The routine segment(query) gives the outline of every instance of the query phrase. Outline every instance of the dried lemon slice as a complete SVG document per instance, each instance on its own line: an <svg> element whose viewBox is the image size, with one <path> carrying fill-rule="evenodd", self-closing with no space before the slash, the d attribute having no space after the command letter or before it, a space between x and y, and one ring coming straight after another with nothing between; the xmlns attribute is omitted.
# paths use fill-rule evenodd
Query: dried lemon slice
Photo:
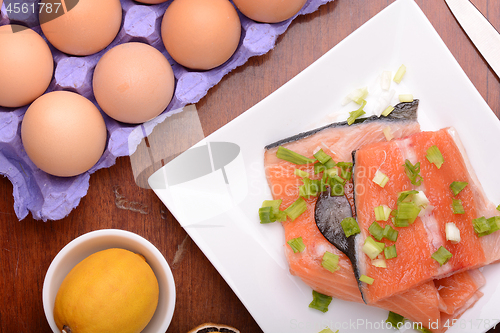
<svg viewBox="0 0 500 333"><path fill-rule="evenodd" d="M225 325L210 323L204 323L194 328L188 332L186 333L206 333L210 332L210 333L214 332L231 333L239 333L241 332L237 329L233 327Z"/></svg>

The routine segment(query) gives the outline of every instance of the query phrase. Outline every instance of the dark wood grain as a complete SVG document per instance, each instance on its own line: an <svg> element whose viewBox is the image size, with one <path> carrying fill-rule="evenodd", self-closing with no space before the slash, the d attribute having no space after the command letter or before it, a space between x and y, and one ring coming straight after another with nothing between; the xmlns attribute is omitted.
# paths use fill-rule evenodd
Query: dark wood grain
<svg viewBox="0 0 500 333"><path fill-rule="evenodd" d="M247 310L199 249L151 190L140 188L135 184L129 158L120 158L115 165L92 175L88 194L81 200L80 205L63 220L44 222L34 220L30 216L19 222L14 214L11 183L5 178L0 178L0 300L0 332L50 332L42 307L42 286L46 271L55 255L69 242L80 235L96 229L117 228L132 231L146 238L158 247L172 267L177 289L176 309L168 332L186 332L195 326L207 321L223 323L237 327L243 332L262 332ZM279 37L275 48L266 55L252 58L246 64L230 73L197 104L199 114L205 135L212 133L270 94L307 67L343 39L393 1L387 0L354 1L350 0L335 0L312 14L297 18L284 35ZM418 4L475 86L496 115L500 117L500 85L498 77L491 70L460 27L443 0L416 0ZM490 20L500 31L500 8L495 0L474 0L475 4ZM127 202L136 202L146 210L147 214L126 210ZM184 250L174 264L174 258L180 247ZM116 204L117 192L122 201L120 209ZM489 332L500 332L498 328Z"/></svg>

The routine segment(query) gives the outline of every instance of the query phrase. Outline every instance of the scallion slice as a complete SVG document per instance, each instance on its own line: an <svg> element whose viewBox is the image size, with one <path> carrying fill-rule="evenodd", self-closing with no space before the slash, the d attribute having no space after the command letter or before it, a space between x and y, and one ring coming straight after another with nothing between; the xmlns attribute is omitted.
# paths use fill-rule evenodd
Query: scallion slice
<svg viewBox="0 0 500 333"><path fill-rule="evenodd" d="M383 188L387 183L389 181L389 177L388 177L383 173L379 170L378 169L372 181L378 185Z"/></svg>
<svg viewBox="0 0 500 333"><path fill-rule="evenodd" d="M417 218L419 213L421 209L413 202L402 202L398 205L396 218L402 220L407 220L410 222L408 223L413 223L416 218Z"/></svg>
<svg viewBox="0 0 500 333"><path fill-rule="evenodd" d="M276 219L275 219L272 211L272 207L262 207L260 208L259 209L259 213L260 223L263 224L271 223L276 221Z"/></svg>
<svg viewBox="0 0 500 333"><path fill-rule="evenodd" d="M335 161L332 159L334 158L330 159L324 164L326 169L327 169L327 170L335 167L336 165Z"/></svg>
<svg viewBox="0 0 500 333"><path fill-rule="evenodd" d="M352 173L353 162L339 162L335 165L340 168L341 172L341 177L347 181L351 179Z"/></svg>
<svg viewBox="0 0 500 333"><path fill-rule="evenodd" d="M393 217L392 221L395 226L398 227L407 227L411 224L410 223L408 219L398 219L397 217Z"/></svg>
<svg viewBox="0 0 500 333"><path fill-rule="evenodd" d="M382 258L379 258L372 260L372 262L371 262L373 266L381 268L387 268L386 261L386 260Z"/></svg>
<svg viewBox="0 0 500 333"><path fill-rule="evenodd" d="M321 266L333 273L334 272L339 269L338 265L339 261L339 256L330 252L326 251L323 256Z"/></svg>
<svg viewBox="0 0 500 333"><path fill-rule="evenodd" d="M398 231L394 229L389 225L386 225L383 232L383 237L389 240L394 242L397 240L398 236Z"/></svg>
<svg viewBox="0 0 500 333"><path fill-rule="evenodd" d="M338 175L338 168L332 167L334 168L332 168L325 170L325 172L328 176L328 177L332 178L337 175Z"/></svg>
<svg viewBox="0 0 500 333"><path fill-rule="evenodd" d="M308 177L311 175L307 172L299 169L295 169L294 172L294 174L302 178Z"/></svg>
<svg viewBox="0 0 500 333"><path fill-rule="evenodd" d="M395 328L397 329L401 328L404 324L406 319L402 316L398 314L391 311L390 311L387 320L386 318L386 323L390 324L391 325Z"/></svg>
<svg viewBox="0 0 500 333"><path fill-rule="evenodd" d="M388 106L382 113L381 115L386 117L387 116L394 110L394 107L392 106Z"/></svg>
<svg viewBox="0 0 500 333"><path fill-rule="evenodd" d="M370 277L365 275L361 275L359 279L362 282L364 282L370 285L373 284L374 280L374 279Z"/></svg>
<svg viewBox="0 0 500 333"><path fill-rule="evenodd" d="M406 191L400 192L398 197L397 201L398 205L400 202L409 202L413 201L413 196L419 192L420 191L414 190L408 190L410 191Z"/></svg>
<svg viewBox="0 0 500 333"><path fill-rule="evenodd" d="M312 302L309 305L310 308L313 308L322 312L325 313L328 311L328 307L332 300L332 297L320 293L313 290L312 292L313 298Z"/></svg>
<svg viewBox="0 0 500 333"><path fill-rule="evenodd" d="M420 162L418 162L414 165L407 159L406 158L405 163L403 166L405 167L405 172L408 177L413 185L420 186L422 181L422 178L420 174Z"/></svg>
<svg viewBox="0 0 500 333"><path fill-rule="evenodd" d="M373 222L370 226L368 230L373 237L379 241L382 240L383 236L384 228L381 227L377 222Z"/></svg>
<svg viewBox="0 0 500 333"><path fill-rule="evenodd" d="M332 179L329 180L331 180L330 184L331 188L331 196L343 196L345 192L344 189L344 185L335 181L332 181Z"/></svg>
<svg viewBox="0 0 500 333"><path fill-rule="evenodd" d="M303 185L299 187L299 194L301 197L305 197L309 198L311 196L316 196L321 192L320 187L321 189L321 181L318 179L313 180L307 177L302 179Z"/></svg>
<svg viewBox="0 0 500 333"><path fill-rule="evenodd" d="M452 259L452 255L445 247L441 246L437 251L433 253L431 257L435 260L440 264L440 266L444 265L451 257Z"/></svg>
<svg viewBox="0 0 500 333"><path fill-rule="evenodd" d="M334 176L330 178L333 181L340 184L345 185L346 181L346 180L337 175L334 175Z"/></svg>
<svg viewBox="0 0 500 333"><path fill-rule="evenodd" d="M400 94L399 97L399 101L402 102L413 102L414 99L412 94Z"/></svg>
<svg viewBox="0 0 500 333"><path fill-rule="evenodd" d="M439 170L440 168L444 162L444 159L439 149L436 145L432 145L427 151L426 157L429 162L434 164Z"/></svg>
<svg viewBox="0 0 500 333"><path fill-rule="evenodd" d="M307 210L307 204L305 200L301 197L300 196L297 200L284 210L284 211L289 218L293 221L303 213Z"/></svg>
<svg viewBox="0 0 500 333"><path fill-rule="evenodd" d="M370 237L367 237L362 248L362 252L366 254L369 258L373 260L384 250L385 244L382 242L377 242Z"/></svg>
<svg viewBox="0 0 500 333"><path fill-rule="evenodd" d="M500 210L500 206L499 204L496 208L499 212Z"/></svg>
<svg viewBox="0 0 500 333"><path fill-rule="evenodd" d="M296 238L290 239L287 243L292 249L294 253L298 253L303 251L305 249L305 245L303 242L303 241L302 237L298 237Z"/></svg>
<svg viewBox="0 0 500 333"><path fill-rule="evenodd" d="M314 174L318 174L326 170L326 169L325 165L324 165L320 163L315 163L314 166Z"/></svg>
<svg viewBox="0 0 500 333"><path fill-rule="evenodd" d="M418 327L415 329L422 333L433 333L432 331L424 327Z"/></svg>
<svg viewBox="0 0 500 333"><path fill-rule="evenodd" d="M341 222L341 225L343 229L346 236L347 237L360 233L360 229L358 224L355 218L351 217L346 217L348 218L344 218Z"/></svg>
<svg viewBox="0 0 500 333"><path fill-rule="evenodd" d="M276 156L279 158L295 164L300 165L311 163L313 163L317 160L311 159L304 156L286 148L279 146L277 152Z"/></svg>
<svg viewBox="0 0 500 333"><path fill-rule="evenodd" d="M500 230L500 218L499 216L495 216L488 219L484 218L486 217L481 217L476 219L472 221L473 223L474 229L480 238L481 237L482 237L490 234L498 230Z"/></svg>
<svg viewBox="0 0 500 333"><path fill-rule="evenodd" d="M330 160L333 159L321 149L313 155L320 163L324 164Z"/></svg>
<svg viewBox="0 0 500 333"><path fill-rule="evenodd" d="M317 333L337 333L340 331L338 330L335 332L333 332L330 328L326 327L326 328L322 330L319 332Z"/></svg>
<svg viewBox="0 0 500 333"><path fill-rule="evenodd" d="M457 199L452 199L452 207L454 214L465 214L465 211L462 204L461 200Z"/></svg>
<svg viewBox="0 0 500 333"><path fill-rule="evenodd" d="M455 181L450 184L450 188L454 194L455 196L459 194L468 184L467 182Z"/></svg>
<svg viewBox="0 0 500 333"><path fill-rule="evenodd" d="M365 114L365 112L363 109L366 104L366 102L364 99L363 101L360 108L354 111L349 112L350 115L349 116L347 120L348 125L352 125L356 120L356 119Z"/></svg>
<svg viewBox="0 0 500 333"><path fill-rule="evenodd" d="M447 241L451 241L452 244L456 244L460 242L461 238L460 235L460 231L457 226L453 223L452 222L450 223L446 223L445 229L446 239Z"/></svg>
<svg viewBox="0 0 500 333"><path fill-rule="evenodd" d="M391 259L397 257L397 253L395 244L392 245L384 248L384 255L386 259Z"/></svg>
<svg viewBox="0 0 500 333"><path fill-rule="evenodd" d="M387 221L389 218L392 210L387 206L386 205L382 205L374 208L375 217L376 221Z"/></svg>
<svg viewBox="0 0 500 333"><path fill-rule="evenodd" d="M390 126L387 126L383 129L383 133L387 141L392 141L390 140L394 139L394 136L391 130Z"/></svg>
<svg viewBox="0 0 500 333"><path fill-rule="evenodd" d="M402 64L397 71L394 77L393 81L399 84L404 76L406 72L406 66L403 64Z"/></svg>

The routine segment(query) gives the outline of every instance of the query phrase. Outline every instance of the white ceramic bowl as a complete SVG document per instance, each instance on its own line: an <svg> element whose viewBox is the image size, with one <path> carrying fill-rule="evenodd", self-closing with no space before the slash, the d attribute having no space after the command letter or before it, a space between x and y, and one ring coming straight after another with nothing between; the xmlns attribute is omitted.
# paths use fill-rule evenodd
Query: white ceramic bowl
<svg viewBox="0 0 500 333"><path fill-rule="evenodd" d="M155 273L159 284L159 302L153 317L142 333L162 333L166 331L171 321L174 311L176 295L173 276L169 266L161 252L147 240L140 236L131 232L115 229L104 229L87 233L75 239L69 243L56 255L47 271L43 286L43 306L46 317L50 326L55 333L60 333L53 318L53 311L56 294L64 278L75 265L93 253L110 248L123 248L143 255Z"/></svg>

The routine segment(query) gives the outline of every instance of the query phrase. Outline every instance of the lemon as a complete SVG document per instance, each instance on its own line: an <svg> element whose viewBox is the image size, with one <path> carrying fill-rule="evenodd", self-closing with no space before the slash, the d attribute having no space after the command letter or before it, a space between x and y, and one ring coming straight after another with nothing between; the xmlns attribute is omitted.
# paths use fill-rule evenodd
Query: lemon
<svg viewBox="0 0 500 333"><path fill-rule="evenodd" d="M143 257L127 250L114 248L94 253L76 265L68 274L63 281L56 296L54 310L54 318L57 326L63 333L136 333L141 332L151 319L157 307L159 292L158 282L154 273Z"/></svg>

